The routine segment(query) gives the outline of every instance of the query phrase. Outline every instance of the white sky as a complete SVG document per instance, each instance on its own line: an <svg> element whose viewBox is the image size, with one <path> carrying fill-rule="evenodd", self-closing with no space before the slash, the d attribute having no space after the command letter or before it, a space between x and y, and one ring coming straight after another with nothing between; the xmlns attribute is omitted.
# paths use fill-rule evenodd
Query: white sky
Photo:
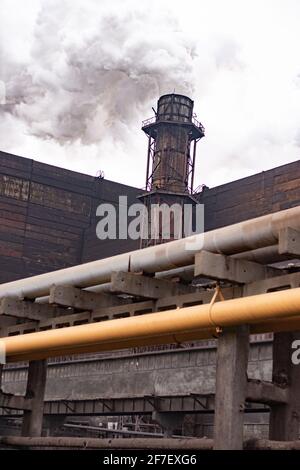
<svg viewBox="0 0 300 470"><path fill-rule="evenodd" d="M0 149L51 164L94 175L101 169L106 178L140 187L144 185L147 147L146 138L140 129L142 120L151 116L159 94L176 91L187 93L195 102L195 112L206 129L206 136L198 145L196 185L204 183L211 187L299 159L300 149L300 2L296 0L184 0L154 0L150 2L143 0L0 0L0 78L7 86L7 103L0 106Z"/></svg>

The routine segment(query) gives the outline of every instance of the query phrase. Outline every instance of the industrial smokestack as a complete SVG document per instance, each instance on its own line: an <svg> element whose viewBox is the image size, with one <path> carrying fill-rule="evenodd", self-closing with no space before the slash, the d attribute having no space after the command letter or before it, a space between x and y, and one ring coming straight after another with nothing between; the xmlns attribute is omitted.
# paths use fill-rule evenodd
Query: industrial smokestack
<svg viewBox="0 0 300 470"><path fill-rule="evenodd" d="M204 135L204 128L201 123L196 120L193 113L194 102L189 97L174 93L161 96L158 101L157 110L154 117L143 122L142 130L147 134L149 139L147 164L146 185L146 190L161 190L170 191L176 193L191 193L193 189L196 149L197 143Z"/></svg>
<svg viewBox="0 0 300 470"><path fill-rule="evenodd" d="M147 209L147 215L144 221L144 231L152 236L141 240L141 247L159 244L168 241L185 236L182 209L188 205L192 206L192 212L198 202L193 196L193 189L197 143L204 135L204 128L200 122L196 120L193 111L194 102L187 96L173 93L164 95L159 98L156 112L153 108L155 116L143 122L142 129L148 137L148 146L146 180L146 193L140 196ZM158 213L156 217L152 217L152 208L170 206L170 211L168 220ZM176 222L180 225L175 229ZM180 215L177 208L180 207Z"/></svg>

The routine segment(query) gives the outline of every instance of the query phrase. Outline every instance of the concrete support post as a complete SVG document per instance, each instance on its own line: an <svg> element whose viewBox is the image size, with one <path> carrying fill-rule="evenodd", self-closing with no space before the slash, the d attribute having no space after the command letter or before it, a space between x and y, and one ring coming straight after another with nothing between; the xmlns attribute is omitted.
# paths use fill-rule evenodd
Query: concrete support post
<svg viewBox="0 0 300 470"><path fill-rule="evenodd" d="M247 372L249 341L249 328L246 326L241 326L233 329L226 329L218 340L216 371L215 410L214 421L214 449L231 450L239 450L243 448L243 440L244 410L247 388Z"/></svg>
<svg viewBox="0 0 300 470"><path fill-rule="evenodd" d="M37 361L32 361L29 363L27 385L25 398L32 398L32 409L24 411L22 430L22 436L35 437L40 437L42 433L44 398L45 388L46 384L47 364L47 360L41 360Z"/></svg>
<svg viewBox="0 0 300 470"><path fill-rule="evenodd" d="M298 340L297 350L300 345L300 332L284 332L274 334L273 347L273 382L279 386L284 388L288 388L288 403L275 405L271 407L270 419L269 436L270 440L283 441L291 441L299 439L300 403L300 364L293 363L293 353L296 352L292 347L294 341Z"/></svg>

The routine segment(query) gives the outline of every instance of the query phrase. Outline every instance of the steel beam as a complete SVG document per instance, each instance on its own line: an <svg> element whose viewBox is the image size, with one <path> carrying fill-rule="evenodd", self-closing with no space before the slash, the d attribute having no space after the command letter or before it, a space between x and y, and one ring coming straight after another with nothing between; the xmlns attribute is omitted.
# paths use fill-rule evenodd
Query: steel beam
<svg viewBox="0 0 300 470"><path fill-rule="evenodd" d="M44 416L111 416L134 415L151 415L155 411L165 414L166 413L206 414L213 413L215 400L214 394L201 395L197 394L188 394L180 396L165 396L121 397L112 399L102 398L75 400L47 400L44 404ZM5 407L5 403L0 407L6 410L0 413L3 417L8 415L7 410L12 410L8 416L16 416L20 413L14 413L13 410L22 410L28 407ZM251 402L259 403L259 397L250 391L251 394L248 398L248 391L246 401ZM259 406L252 405L244 411L246 412L261 411L266 409ZM277 403L281 400L280 396Z"/></svg>

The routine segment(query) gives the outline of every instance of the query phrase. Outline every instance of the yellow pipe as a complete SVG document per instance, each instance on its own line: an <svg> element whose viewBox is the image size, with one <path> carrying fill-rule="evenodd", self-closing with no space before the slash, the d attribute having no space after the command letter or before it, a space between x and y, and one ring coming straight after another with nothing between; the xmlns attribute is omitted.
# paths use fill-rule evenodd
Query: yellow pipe
<svg viewBox="0 0 300 470"><path fill-rule="evenodd" d="M300 328L300 288L293 289L236 299L217 302L212 305L207 304L127 318L28 334L4 338L0 341L0 345L5 352L7 362L13 362L73 354L127 348L148 345L181 342L211 337L218 327L228 327L243 324L249 324L252 332L275 331L288 328L288 324L292 324L292 329L298 329L298 320Z"/></svg>

